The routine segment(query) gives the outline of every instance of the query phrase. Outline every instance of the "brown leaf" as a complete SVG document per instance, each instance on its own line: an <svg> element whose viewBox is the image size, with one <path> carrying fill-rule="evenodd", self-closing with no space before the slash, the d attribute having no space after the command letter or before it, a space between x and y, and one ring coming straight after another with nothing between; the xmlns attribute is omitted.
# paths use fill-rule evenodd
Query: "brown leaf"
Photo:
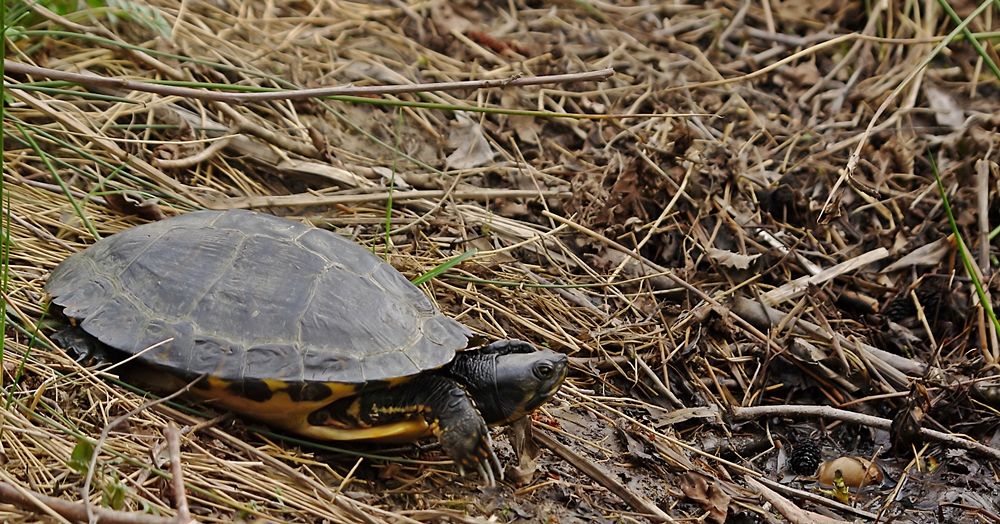
<svg viewBox="0 0 1000 524"><path fill-rule="evenodd" d="M161 220L166 217L159 207L156 199L143 200L138 195L131 193L113 193L105 195L105 199L112 208L119 213L138 216L145 219L153 221Z"/></svg>
<svg viewBox="0 0 1000 524"><path fill-rule="evenodd" d="M935 266L941 262L944 258L953 248L952 237L944 237L918 248L881 270L883 274L899 270L908 269L912 266Z"/></svg>
<svg viewBox="0 0 1000 524"><path fill-rule="evenodd" d="M431 20L435 25L439 34L445 35L454 31L460 33L466 33L472 26L472 22L466 18L456 13L449 2L443 2L436 5L431 11Z"/></svg>
<svg viewBox="0 0 1000 524"><path fill-rule="evenodd" d="M726 520L728 508L731 498L718 484L716 480L696 472L690 471L680 477L680 486L686 497L699 504L708 514L708 519L719 524L723 524Z"/></svg>
<svg viewBox="0 0 1000 524"><path fill-rule="evenodd" d="M928 103L934 112L935 119L939 125L950 128L953 130L958 130L962 128L965 120L964 112L954 98L954 92L947 92L932 86L927 85L924 90Z"/></svg>
<svg viewBox="0 0 1000 524"><path fill-rule="evenodd" d="M649 462L654 462L654 457L646 452L646 448L644 444L633 437L630 433L635 430L630 422L625 419L619 419L615 425L618 434L625 444L631 461L636 464L641 464Z"/></svg>
<svg viewBox="0 0 1000 524"><path fill-rule="evenodd" d="M723 266L739 269L747 269L751 262L762 255L759 254L749 255L745 255L715 248L708 248L707 251L708 256Z"/></svg>
<svg viewBox="0 0 1000 524"><path fill-rule="evenodd" d="M504 474L515 483L522 484L530 482L537 468L537 462L541 455L541 450L532 438L531 417L524 417L510 424L511 443L518 460L518 464L509 468Z"/></svg>
<svg viewBox="0 0 1000 524"><path fill-rule="evenodd" d="M493 152L479 124L463 112L457 112L456 121L451 123L451 131L448 141L448 146L455 149L446 159L446 166L450 169L466 169L483 165L493 160Z"/></svg>

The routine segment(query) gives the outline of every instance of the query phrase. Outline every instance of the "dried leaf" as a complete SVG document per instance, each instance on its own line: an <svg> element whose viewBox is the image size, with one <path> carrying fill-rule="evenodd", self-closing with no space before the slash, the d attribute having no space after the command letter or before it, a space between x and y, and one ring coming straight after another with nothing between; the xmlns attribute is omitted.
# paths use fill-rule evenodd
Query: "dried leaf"
<svg viewBox="0 0 1000 524"><path fill-rule="evenodd" d="M927 86L924 91L928 102L930 106L935 112L935 118L938 124L956 130L962 129L965 119L964 112L951 94L931 86Z"/></svg>
<svg viewBox="0 0 1000 524"><path fill-rule="evenodd" d="M164 219L165 215L159 207L157 199L152 199L144 200L136 194L132 193L110 193L105 195L105 199L112 208L119 213L138 216L148 220L155 221Z"/></svg>
<svg viewBox="0 0 1000 524"><path fill-rule="evenodd" d="M449 147L456 149L446 158L446 165L448 169L466 169L483 165L493 160L493 153L488 142L483 134L480 124L472 119L465 113L459 111L456 115L457 122L452 122L451 132L449 136Z"/></svg>
<svg viewBox="0 0 1000 524"><path fill-rule="evenodd" d="M396 189L410 189L413 187L398 173L394 173L391 169L380 166L372 166L371 169L381 177L382 186L388 187L391 183Z"/></svg>
<svg viewBox="0 0 1000 524"><path fill-rule="evenodd" d="M747 269L751 262L762 255L759 254L749 255L745 255L715 248L708 248L706 251L710 258L724 266L739 269Z"/></svg>
<svg viewBox="0 0 1000 524"><path fill-rule="evenodd" d="M731 498L718 484L716 480L696 472L691 471L682 475L680 479L680 486L686 497L699 504L708 514L708 520L721 524L726 521L728 508Z"/></svg>
<svg viewBox="0 0 1000 524"><path fill-rule="evenodd" d="M505 475L515 483L529 483L537 469L537 462L541 455L541 450L532 438L530 417L524 417L510 425L510 441L518 460L518 464L507 469Z"/></svg>
<svg viewBox="0 0 1000 524"><path fill-rule="evenodd" d="M711 423L721 422L721 414L718 406L714 404L707 406L677 409L669 412L652 411L652 417L658 427L682 423L694 419L701 419L706 422Z"/></svg>
<svg viewBox="0 0 1000 524"><path fill-rule="evenodd" d="M780 76L787 78L792 81L795 85L808 87L816 84L820 79L819 71L813 59L802 63L797 66L784 68L781 71Z"/></svg>
<svg viewBox="0 0 1000 524"><path fill-rule="evenodd" d="M951 237L945 237L916 249L897 261L884 268L880 273L889 273L895 271L909 268L912 266L937 266L953 248Z"/></svg>
<svg viewBox="0 0 1000 524"><path fill-rule="evenodd" d="M473 25L471 21L455 12L449 2L441 2L431 9L431 20L435 25L439 34L448 34L453 31L459 33L464 33L470 29Z"/></svg>
<svg viewBox="0 0 1000 524"><path fill-rule="evenodd" d="M527 115L513 115L508 118L508 123L510 127L517 135L518 139L525 143L536 145L540 143L539 138L539 134L541 127L533 116Z"/></svg>
<svg viewBox="0 0 1000 524"><path fill-rule="evenodd" d="M646 452L645 445L632 437L631 432L635 430L630 422L625 419L620 419L614 424L618 434L625 444L631 461L636 464L641 464L655 461L653 456Z"/></svg>

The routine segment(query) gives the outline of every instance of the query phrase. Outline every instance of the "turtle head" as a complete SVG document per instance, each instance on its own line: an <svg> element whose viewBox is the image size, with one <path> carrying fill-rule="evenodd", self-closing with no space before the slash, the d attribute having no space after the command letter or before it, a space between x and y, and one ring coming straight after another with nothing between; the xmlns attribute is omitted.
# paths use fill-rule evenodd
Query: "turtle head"
<svg viewBox="0 0 1000 524"><path fill-rule="evenodd" d="M566 355L549 350L539 350L529 343L515 340L507 340L494 343L478 349L461 352L448 369L448 374L463 385L487 424L491 426L509 423L530 413L555 395L567 375L568 367Z"/></svg>

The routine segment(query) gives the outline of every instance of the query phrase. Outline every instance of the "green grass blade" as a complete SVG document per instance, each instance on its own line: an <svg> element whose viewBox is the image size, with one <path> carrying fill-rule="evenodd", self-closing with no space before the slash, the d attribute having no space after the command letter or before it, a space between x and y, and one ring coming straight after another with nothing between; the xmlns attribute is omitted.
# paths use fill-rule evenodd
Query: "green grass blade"
<svg viewBox="0 0 1000 524"><path fill-rule="evenodd" d="M984 61L998 79L1000 81L1000 69L987 52L967 27L963 27L962 32L966 40L968 40L979 55ZM947 0L938 0L938 2L955 24L961 24L962 20L959 16L949 4Z"/></svg>
<svg viewBox="0 0 1000 524"><path fill-rule="evenodd" d="M396 144L394 150L393 161L389 183L389 190L386 207L385 229L384 233L386 250L385 255L387 258L390 244L391 218L393 202L392 198L394 189L394 185L397 168L397 164L401 141L403 118L401 110L397 110L397 125Z"/></svg>
<svg viewBox="0 0 1000 524"><path fill-rule="evenodd" d="M80 205L73 196L69 188L62 179L53 165L48 155L39 147L29 132L22 126L15 121L14 124L22 134L25 140L39 156L59 185L69 200L78 216L93 236L95 240L99 240L101 237L83 211Z"/></svg>
<svg viewBox="0 0 1000 524"><path fill-rule="evenodd" d="M3 140L0 138L0 202L6 202L3 211L0 226L1 233L0 238L0 275L4 296L7 296L9 276L10 230L10 206L9 197L4 186L3 166ZM0 79L4 78L4 63L3 59L6 55L6 36L8 25L8 13L6 0L0 0L0 50ZM4 369L3 365L6 335L6 299L0 299L0 370ZM4 101L6 96L5 85L0 81L0 120L6 116ZM3 387L3 376L0 372L0 387Z"/></svg>
<svg viewBox="0 0 1000 524"><path fill-rule="evenodd" d="M942 181L932 154L928 150L928 156L942 200L942 203L958 245L960 256L968 274L973 283L982 306L986 312L996 331L1000 334L1000 325L993 309L990 301L986 294L971 257L968 252L955 219ZM989 348L983 348L983 353L987 352Z"/></svg>
<svg viewBox="0 0 1000 524"><path fill-rule="evenodd" d="M418 277L413 279L412 283L418 286L440 275L459 264L470 257L476 254L478 250L473 248L451 259Z"/></svg>

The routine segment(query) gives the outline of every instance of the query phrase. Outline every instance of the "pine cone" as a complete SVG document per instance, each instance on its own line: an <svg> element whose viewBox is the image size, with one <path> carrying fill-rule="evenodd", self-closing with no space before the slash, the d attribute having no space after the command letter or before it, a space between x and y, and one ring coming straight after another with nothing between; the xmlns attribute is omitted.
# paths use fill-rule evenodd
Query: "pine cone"
<svg viewBox="0 0 1000 524"><path fill-rule="evenodd" d="M816 443L809 439L803 438L797 442L792 450L789 460L790 468L793 473L800 475L814 475L822 460L821 453L819 448Z"/></svg>

